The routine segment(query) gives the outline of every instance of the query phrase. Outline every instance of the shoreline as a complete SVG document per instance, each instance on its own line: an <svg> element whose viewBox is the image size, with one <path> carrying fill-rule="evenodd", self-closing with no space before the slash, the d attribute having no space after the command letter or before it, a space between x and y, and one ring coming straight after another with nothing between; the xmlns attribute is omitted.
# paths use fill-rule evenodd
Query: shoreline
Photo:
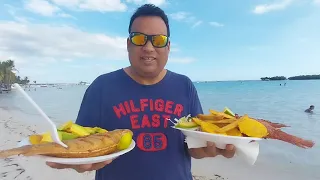
<svg viewBox="0 0 320 180"><path fill-rule="evenodd" d="M292 164L282 167L278 164L274 164L266 163L260 156L254 166L249 166L245 164L240 160L236 158L226 160L222 157L216 157L214 158L208 158L200 160L192 159L192 169L194 180L265 180L275 179L276 180L282 180L286 179L297 180L304 179L313 180L320 179L320 174L312 171L308 172L299 168ZM44 161L34 158L15 157L2 160L0 160L0 179L7 180L18 179L43 180L43 173L51 177L47 180L68 180L72 179L83 180L94 180L94 176L95 172L78 173L72 169L62 170L53 169L47 166ZM39 125L35 126L29 119L33 119L35 115L27 114L22 111L7 108L2 106L0 109L0 149L6 149L14 147L23 138L35 133L42 132L43 126ZM20 121L19 119L25 119Z"/></svg>

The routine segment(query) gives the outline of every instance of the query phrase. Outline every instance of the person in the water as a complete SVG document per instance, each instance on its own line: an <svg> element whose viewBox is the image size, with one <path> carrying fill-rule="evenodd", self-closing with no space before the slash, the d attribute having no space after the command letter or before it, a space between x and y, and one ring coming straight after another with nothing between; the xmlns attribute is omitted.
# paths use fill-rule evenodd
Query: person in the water
<svg viewBox="0 0 320 180"><path fill-rule="evenodd" d="M313 113L314 107L314 105L312 105L307 109L304 111L308 113Z"/></svg>

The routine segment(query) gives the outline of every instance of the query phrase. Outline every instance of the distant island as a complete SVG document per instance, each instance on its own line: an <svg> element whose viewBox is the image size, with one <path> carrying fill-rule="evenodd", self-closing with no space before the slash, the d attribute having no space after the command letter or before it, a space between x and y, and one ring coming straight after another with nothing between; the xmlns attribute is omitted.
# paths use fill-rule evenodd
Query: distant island
<svg viewBox="0 0 320 180"><path fill-rule="evenodd" d="M316 80L320 79L320 74L318 75L304 75L294 76L287 78L284 76L279 76L269 77L265 77L259 78L263 81L273 81L277 80L275 81L282 80Z"/></svg>
<svg viewBox="0 0 320 180"><path fill-rule="evenodd" d="M287 78L290 80L314 80L318 79L316 80L320 79L320 74L318 75L306 75L294 76Z"/></svg>
<svg viewBox="0 0 320 180"><path fill-rule="evenodd" d="M263 81L269 81L274 80L272 81L277 80L286 80L288 79L284 76L275 76L273 77L265 77L259 78Z"/></svg>

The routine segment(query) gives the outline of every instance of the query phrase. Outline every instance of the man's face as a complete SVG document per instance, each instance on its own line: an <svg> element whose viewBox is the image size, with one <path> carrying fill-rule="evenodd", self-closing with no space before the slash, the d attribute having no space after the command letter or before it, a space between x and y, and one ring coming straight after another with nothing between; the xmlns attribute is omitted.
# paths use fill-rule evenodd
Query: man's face
<svg viewBox="0 0 320 180"><path fill-rule="evenodd" d="M155 48L149 40L144 46L137 46L131 43L131 42L128 38L127 43L128 54L131 65L138 74L142 76L149 77L154 77L158 75L164 68L167 62L170 49L170 41L167 46L160 48ZM142 33L148 35L167 35L167 30L166 26L164 22L160 17L152 16L148 16L144 17L140 17L136 18L132 24L131 32L137 32Z"/></svg>

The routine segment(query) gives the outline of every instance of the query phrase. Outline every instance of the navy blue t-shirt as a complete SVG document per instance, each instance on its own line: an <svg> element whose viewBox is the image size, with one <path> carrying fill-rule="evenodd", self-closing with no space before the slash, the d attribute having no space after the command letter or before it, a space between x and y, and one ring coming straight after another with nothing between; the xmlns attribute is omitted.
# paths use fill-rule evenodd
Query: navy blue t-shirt
<svg viewBox="0 0 320 180"><path fill-rule="evenodd" d="M118 70L99 76L87 89L82 102L76 122L78 124L91 127L98 126L110 130L121 128L127 128L132 130L134 134L133 138L136 143L136 147L131 151L117 158L110 164L101 169L96 172L96 180L192 180L191 169L191 160L186 143L184 141L184 135L178 130L171 128L172 124L167 118L174 119L190 114L193 116L203 112L196 90L192 82L188 77L172 72L168 70L164 78L158 83L154 85L141 85L128 76L122 68Z"/></svg>

